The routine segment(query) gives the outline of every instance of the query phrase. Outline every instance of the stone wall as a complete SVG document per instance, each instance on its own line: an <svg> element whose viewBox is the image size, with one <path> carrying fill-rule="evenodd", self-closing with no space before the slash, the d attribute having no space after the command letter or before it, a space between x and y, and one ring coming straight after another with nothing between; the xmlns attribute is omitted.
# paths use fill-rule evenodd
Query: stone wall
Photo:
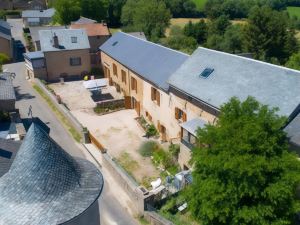
<svg viewBox="0 0 300 225"><path fill-rule="evenodd" d="M161 216L157 213L153 211L145 211L144 214L145 219L152 225L174 225L173 223Z"/></svg>
<svg viewBox="0 0 300 225"><path fill-rule="evenodd" d="M35 80L35 84L39 86L43 91L51 100L58 110L61 112L76 131L81 134L82 139L83 137L83 127L79 122L70 112L63 104L59 104L57 101L56 97L51 93L49 91L45 86L40 80L36 78Z"/></svg>

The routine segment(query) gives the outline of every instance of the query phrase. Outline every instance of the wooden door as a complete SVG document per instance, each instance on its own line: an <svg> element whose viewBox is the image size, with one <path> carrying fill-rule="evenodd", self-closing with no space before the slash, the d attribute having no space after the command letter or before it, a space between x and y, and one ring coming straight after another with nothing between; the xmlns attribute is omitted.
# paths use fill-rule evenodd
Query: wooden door
<svg viewBox="0 0 300 225"><path fill-rule="evenodd" d="M125 108L128 109L132 109L132 105L131 102L132 104L131 97L129 96L125 96L125 101L124 99L125 103Z"/></svg>

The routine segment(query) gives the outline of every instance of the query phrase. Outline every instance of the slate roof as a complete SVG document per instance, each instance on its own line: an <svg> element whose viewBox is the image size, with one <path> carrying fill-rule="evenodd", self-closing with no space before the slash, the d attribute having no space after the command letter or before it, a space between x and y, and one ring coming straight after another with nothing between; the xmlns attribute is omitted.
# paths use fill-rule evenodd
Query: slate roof
<svg viewBox="0 0 300 225"><path fill-rule="evenodd" d="M48 51L72 50L83 49L89 49L90 47L89 41L86 33L85 30L81 29L57 29L55 30L41 30L39 31L40 39L41 51L47 52ZM53 47L53 37L55 33L58 37L60 47L58 48ZM76 37L77 38L77 42L76 43L72 43L72 37Z"/></svg>
<svg viewBox="0 0 300 225"><path fill-rule="evenodd" d="M10 24L3 20L0 20L0 37L2 37L6 39L11 40L12 36L11 33L11 29Z"/></svg>
<svg viewBox="0 0 300 225"><path fill-rule="evenodd" d="M16 141L4 139L0 138L0 177L1 177L6 173L8 172L19 148L21 144L21 142L20 141Z"/></svg>
<svg viewBox="0 0 300 225"><path fill-rule="evenodd" d="M16 98L15 94L12 80L11 75L10 73L0 73L0 101L3 100L15 100Z"/></svg>
<svg viewBox="0 0 300 225"><path fill-rule="evenodd" d="M65 29L68 27L62 26L36 26L32 27L29 27L30 33L31 36L33 41L35 42L40 40L39 33L40 30L52 30L61 29Z"/></svg>
<svg viewBox="0 0 300 225"><path fill-rule="evenodd" d="M190 133L195 136L197 136L197 132L198 128L204 128L207 123L208 125L207 121L204 120L200 118L195 118L193 119L188 121L180 124L180 126L186 130Z"/></svg>
<svg viewBox="0 0 300 225"><path fill-rule="evenodd" d="M48 8L50 9L42 10L28 10L22 11L22 18L35 18L33 17L40 18L49 18L53 17L55 13L55 9L53 8Z"/></svg>
<svg viewBox="0 0 300 225"><path fill-rule="evenodd" d="M192 55L169 79L169 84L184 93L202 101L216 108L220 108L221 105L229 101L231 97L235 96L244 101L249 96L254 96L258 101L271 107L279 107L279 114L289 117L300 103L300 71L293 70L286 68L251 59L217 51L204 48L198 48ZM199 76L205 68L211 68L215 70L207 79Z"/></svg>
<svg viewBox="0 0 300 225"><path fill-rule="evenodd" d="M81 16L77 21L74 21L70 24L83 24L98 23L96 22L98 21L94 20L84 17Z"/></svg>
<svg viewBox="0 0 300 225"><path fill-rule="evenodd" d="M82 29L86 30L87 35L90 36L109 36L110 34L109 30L107 26L107 25L100 23L90 23L86 24L71 24L70 28L73 29Z"/></svg>
<svg viewBox="0 0 300 225"><path fill-rule="evenodd" d="M35 59L39 59L44 58L44 53L41 51L37 51L35 52L30 52L24 53L24 57L28 59L29 60Z"/></svg>
<svg viewBox="0 0 300 225"><path fill-rule="evenodd" d="M188 55L165 47L130 35L122 32L117 32L109 39L105 43L99 47L100 50L116 60L128 68L144 78L145 80L149 81L164 90L168 90L168 86L167 81L170 75L173 74L188 57Z"/></svg>
<svg viewBox="0 0 300 225"><path fill-rule="evenodd" d="M36 225L44 224L51 225L64 223L78 216L91 206L98 198L102 190L103 184L103 179L101 174L97 168L87 160L79 159L74 159L68 154L43 131L37 124L33 123L29 129L27 134L23 142L9 171L5 175L0 178L0 220L2 224L9 225L23 225L27 224Z"/></svg>

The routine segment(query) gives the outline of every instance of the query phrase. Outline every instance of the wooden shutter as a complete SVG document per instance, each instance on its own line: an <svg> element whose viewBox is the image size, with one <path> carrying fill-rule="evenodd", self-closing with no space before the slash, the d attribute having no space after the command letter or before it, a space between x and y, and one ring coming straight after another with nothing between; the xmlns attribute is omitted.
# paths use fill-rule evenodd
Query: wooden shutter
<svg viewBox="0 0 300 225"><path fill-rule="evenodd" d="M177 119L178 121L179 117L179 108L175 107L175 119Z"/></svg>
<svg viewBox="0 0 300 225"><path fill-rule="evenodd" d="M132 109L131 98L130 96L125 96L125 108L128 109Z"/></svg>
<svg viewBox="0 0 300 225"><path fill-rule="evenodd" d="M157 105L160 106L160 92L156 90L156 97Z"/></svg>
<svg viewBox="0 0 300 225"><path fill-rule="evenodd" d="M161 125L159 120L158 119L157 125L158 131L161 132Z"/></svg>
<svg viewBox="0 0 300 225"><path fill-rule="evenodd" d="M151 100L154 101L155 99L155 90L152 86L151 88Z"/></svg>
<svg viewBox="0 0 300 225"><path fill-rule="evenodd" d="M185 122L187 121L187 116L185 112L183 112L182 115L182 121Z"/></svg>

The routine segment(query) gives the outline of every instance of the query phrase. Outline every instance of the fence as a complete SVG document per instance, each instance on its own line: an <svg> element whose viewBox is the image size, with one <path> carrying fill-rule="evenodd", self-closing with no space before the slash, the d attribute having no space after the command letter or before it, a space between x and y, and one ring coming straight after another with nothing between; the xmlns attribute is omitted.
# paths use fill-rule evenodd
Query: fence
<svg viewBox="0 0 300 225"><path fill-rule="evenodd" d="M89 137L91 141L102 153L106 153L106 150L100 142L90 133L89 132Z"/></svg>
<svg viewBox="0 0 300 225"><path fill-rule="evenodd" d="M75 130L80 134L81 134L81 138L83 138L83 127L79 122L70 112L63 104L60 104L58 103L56 98L46 87L39 79L35 78L35 84L39 86L43 91L50 99L55 106L65 117Z"/></svg>

